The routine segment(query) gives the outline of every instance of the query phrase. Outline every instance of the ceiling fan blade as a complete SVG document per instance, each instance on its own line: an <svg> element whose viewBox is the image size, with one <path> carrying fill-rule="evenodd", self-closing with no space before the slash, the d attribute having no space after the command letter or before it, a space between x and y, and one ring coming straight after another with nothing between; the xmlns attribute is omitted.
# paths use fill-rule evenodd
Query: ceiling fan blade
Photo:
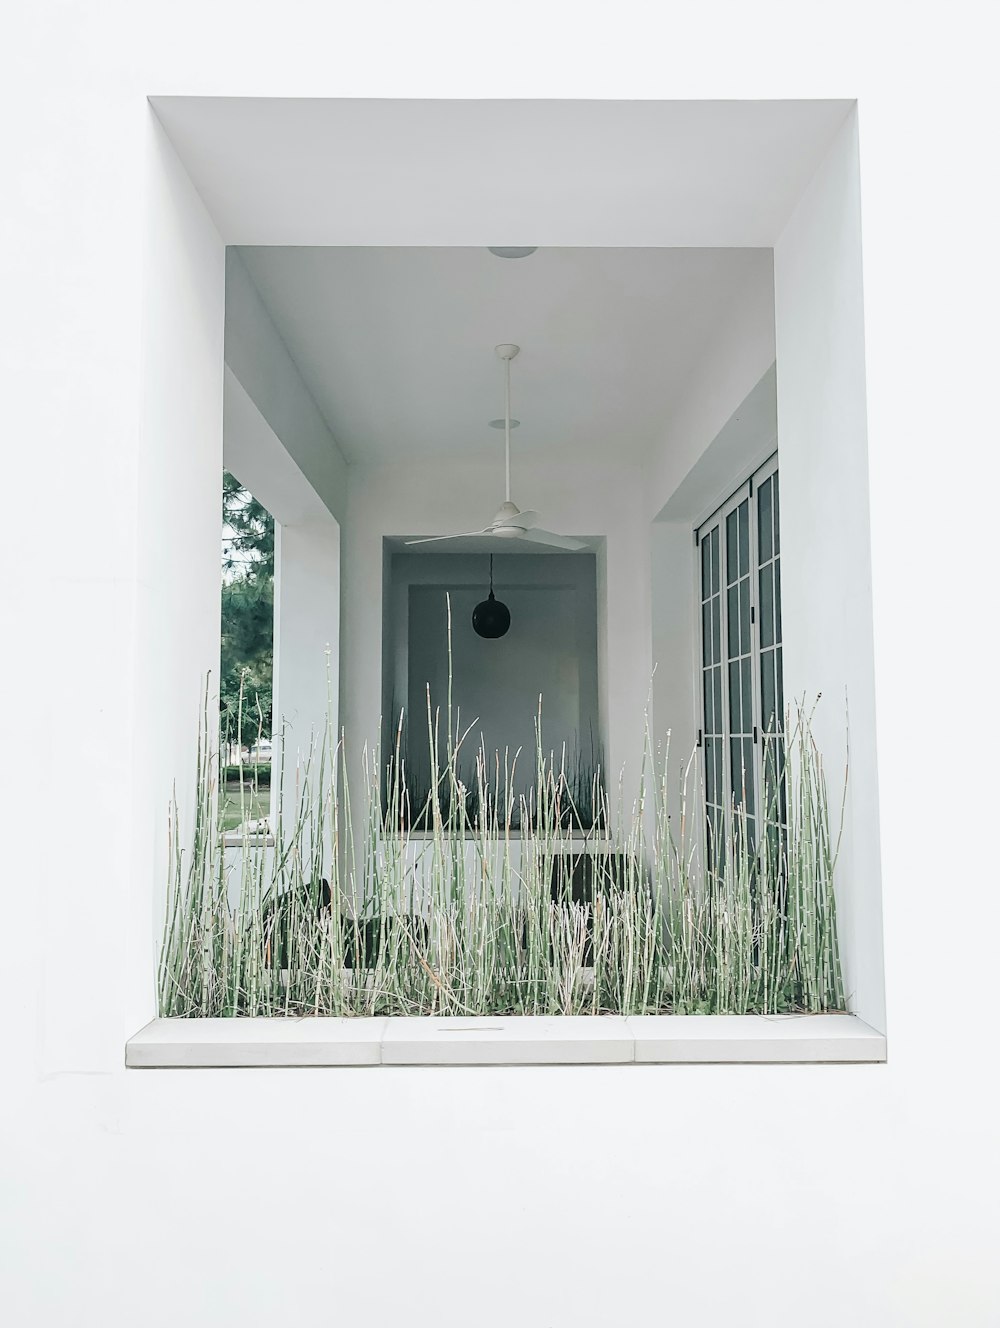
<svg viewBox="0 0 1000 1328"><path fill-rule="evenodd" d="M510 524L520 526L525 529L529 529L535 526L540 514L536 511L530 509L519 512L518 516L510 522Z"/></svg>
<svg viewBox="0 0 1000 1328"><path fill-rule="evenodd" d="M404 541L407 546L423 544L433 542L440 542L454 539L479 537L490 533L490 527L472 532L464 532L431 537L423 537Z"/></svg>
<svg viewBox="0 0 1000 1328"><path fill-rule="evenodd" d="M578 540L545 530L535 529L523 530L516 538L519 541L529 542L569 551L582 551L588 548L586 544Z"/></svg>

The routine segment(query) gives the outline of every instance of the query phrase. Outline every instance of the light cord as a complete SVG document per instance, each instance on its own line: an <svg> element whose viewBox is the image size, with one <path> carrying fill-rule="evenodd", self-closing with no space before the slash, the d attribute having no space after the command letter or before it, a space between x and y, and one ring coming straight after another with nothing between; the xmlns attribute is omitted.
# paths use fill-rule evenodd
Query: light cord
<svg viewBox="0 0 1000 1328"><path fill-rule="evenodd" d="M510 482L510 358L505 360L505 482L506 502L511 502Z"/></svg>

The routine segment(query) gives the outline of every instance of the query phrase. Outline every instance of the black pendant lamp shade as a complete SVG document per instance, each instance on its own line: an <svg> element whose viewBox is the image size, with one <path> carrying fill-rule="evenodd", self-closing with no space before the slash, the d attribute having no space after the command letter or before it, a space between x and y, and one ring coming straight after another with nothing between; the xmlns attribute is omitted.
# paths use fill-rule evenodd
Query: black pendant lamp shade
<svg viewBox="0 0 1000 1328"><path fill-rule="evenodd" d="M505 635L509 629L511 620L509 609L500 601L496 600L493 589L493 558L491 554L490 561L490 588L488 598L475 606L472 616L472 625L474 630L481 638L496 639Z"/></svg>

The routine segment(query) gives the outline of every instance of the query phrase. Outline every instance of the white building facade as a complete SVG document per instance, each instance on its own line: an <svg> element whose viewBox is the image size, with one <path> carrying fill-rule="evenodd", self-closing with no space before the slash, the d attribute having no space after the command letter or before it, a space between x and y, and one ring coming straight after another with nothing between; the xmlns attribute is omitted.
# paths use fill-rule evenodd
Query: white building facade
<svg viewBox="0 0 1000 1328"><path fill-rule="evenodd" d="M717 6L673 7L654 54L586 30L571 39L599 72L580 105L506 98L578 97L568 61L534 63L565 37L549 11L515 83L505 34L473 90L439 50L415 76L416 14L385 11L380 58L330 61L374 36L374 15L331 15L310 3L276 14L105 5L100 12L24 10L9 132L20 191L8 245L13 626L9 689L17 760L11 864L8 1138L15 1143L8 1236L17 1323L270 1322L275 1314L479 1324L679 1320L772 1322L776 1303L814 1323L990 1325L997 1314L986 1203L990 949L996 909L977 842L948 834L927 773L954 767L954 744L937 719L957 626L975 595L946 562L958 500L990 488L977 441L991 344L963 302L996 274L975 193L995 97L971 75L984 50L974 43L952 105L927 106L926 71L947 72L931 23L908 27L911 61L901 67L897 24L851 7L818 42L784 6L767 4L720 49ZM152 1014L171 783L185 799L204 677L218 662L218 483L225 463L268 505L279 525L276 706L303 734L326 709L328 646L343 725L360 740L382 713L383 538L444 532L481 502L483 465L447 489L426 467L352 465L344 458L234 246L484 246L509 236L547 247L744 247L772 251L714 334L661 436L630 465L592 462L573 484L539 464L523 474L547 525L598 540L599 704L611 767L633 760L654 663L653 709L691 746L699 729L696 532L778 448L785 697L824 693L823 748L839 768L845 693L850 703L851 779L840 906L852 1006L891 1040L888 1066L569 1070L126 1073L123 1040ZM95 746L87 803L67 802L55 844L39 801L69 643ZM280 1221L271 1216L269 1139L281 1134ZM525 1239L525 1196L548 1214L550 1240ZM439 1244L459 1205L482 1215ZM961 1100L963 1119L946 1148L936 1133ZM961 885L976 925L955 922L951 901ZM914 652L931 593L940 624ZM987 654L973 648L964 680L972 694ZM755 279L769 291L774 323L760 320ZM822 89L843 101L782 102ZM971 772L972 820L984 783ZM963 242L940 248L958 218Z"/></svg>

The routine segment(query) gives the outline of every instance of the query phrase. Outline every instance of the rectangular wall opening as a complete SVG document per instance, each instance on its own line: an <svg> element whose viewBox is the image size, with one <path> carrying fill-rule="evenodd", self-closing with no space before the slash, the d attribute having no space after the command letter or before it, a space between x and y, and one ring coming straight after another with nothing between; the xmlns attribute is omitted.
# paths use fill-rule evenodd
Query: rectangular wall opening
<svg viewBox="0 0 1000 1328"><path fill-rule="evenodd" d="M448 722L449 687L454 726L463 735L462 782L469 791L469 814L475 821L482 796L509 798L512 829L532 814L538 755L564 772L582 826L592 826L596 789L604 786L603 747L598 704L597 555L593 554L414 553L387 539L388 609L382 652L386 751L392 751L401 723L408 795L415 810L425 804L431 779L438 776L431 748L443 746ZM500 637L478 635L473 619L478 607L489 605L491 555L494 601L509 613L509 625ZM489 620L479 627L497 630Z"/></svg>
<svg viewBox="0 0 1000 1328"><path fill-rule="evenodd" d="M778 717L777 639L764 643L766 583L775 589L774 557L740 560L754 539L749 490L718 529L722 701L705 710L702 563L694 534L755 475L757 503L774 480L756 472L777 447L781 474L780 543L784 695L828 698L816 735L832 782L840 778L847 735L834 696L851 698L851 774L835 891L847 996L808 995L791 960L788 1008L849 1008L883 1023L867 517L856 122L846 102L703 109L607 107L616 153L591 166L613 179L623 152L652 187L635 204L582 220L569 192L545 204L539 244L514 255L494 245L492 213L466 216L460 244L440 227L443 182L380 231L362 180L394 168L377 131L364 158L344 160L342 181L363 162L358 214L315 224L302 206L281 220L302 151L261 156L258 131L197 98L157 104L208 208L237 206L251 224L227 224L225 344L226 450L244 483L263 472L278 525L275 713L298 770L320 730L336 736L338 786L364 826L373 743L390 752L400 710L406 715L404 761L434 774L427 720L448 707L446 597L452 595L451 702L495 763L533 745L537 694L542 694L542 748L608 777L632 902L678 888L675 855L647 827L678 824L678 780L664 775L659 804L648 801L643 759L666 748L701 782L708 734L723 756L710 784L732 822L757 819L769 776L759 756L765 711ZM392 872L410 873L415 845L390 841L382 827L351 863L353 895L338 924L367 930L355 971L386 944L421 944L422 924L360 913ZM653 912L648 1010L742 1010L733 988L682 993L674 957L663 958L677 919ZM513 618L509 636L481 640L466 629L487 588L485 549L460 542L532 537L574 553L495 555L493 574ZM592 1000L583 970L604 962L592 914L574 931L573 978L545 988L562 1013L632 1009L638 992L617 988L611 1005ZM362 113L349 136L330 134L335 105L276 107L279 140L344 144L349 158L364 137ZM467 178L508 107L464 107L488 140L448 169L457 208L471 197ZM316 837L295 846L306 892L345 869L343 853L316 850ZM536 123L548 154L571 160L563 121L534 103L518 110ZM446 910L425 932L442 964L469 939ZM533 844L502 879L534 882L545 910L553 902ZM495 357L513 333L519 340L513 421ZM528 934L547 965L562 944L508 921L511 954ZM451 987L430 985L427 1008L474 1008ZM533 156L523 197L546 200ZM223 204L217 180L237 162L240 176ZM414 553L411 540L449 541L449 552ZM738 177L743 181L727 208L714 187ZM453 787L467 789L473 772L454 767ZM435 863L447 885L459 855ZM753 987L754 997L770 1010L776 991ZM520 975L503 996L520 1010ZM732 516L735 574L725 548ZM512 437L504 459L497 417ZM707 870L703 844L687 860ZM285 190L263 187L284 170ZM756 943L740 951L752 969Z"/></svg>

